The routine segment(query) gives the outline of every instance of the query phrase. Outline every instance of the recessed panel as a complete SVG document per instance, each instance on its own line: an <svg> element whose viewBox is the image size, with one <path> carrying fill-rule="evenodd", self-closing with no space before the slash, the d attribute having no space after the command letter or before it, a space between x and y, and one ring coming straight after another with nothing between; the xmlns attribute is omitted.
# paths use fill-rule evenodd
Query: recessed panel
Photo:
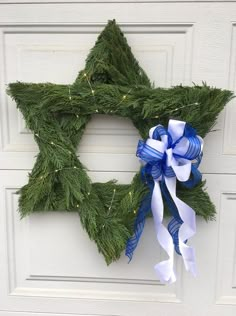
<svg viewBox="0 0 236 316"><path fill-rule="evenodd" d="M224 137L224 145L223 150L225 155L236 155L236 141L235 137L236 129L236 103L234 98L226 108L225 122ZM232 28L231 30L232 34L231 39L230 64L229 71L229 87L232 91L236 91L236 36L236 24L232 24Z"/></svg>
<svg viewBox="0 0 236 316"><path fill-rule="evenodd" d="M217 303L222 304L236 304L236 214L235 210L236 204L236 191L228 191L222 192L221 199L221 204L219 229L218 246L219 248L217 261L218 265L217 280Z"/></svg>
<svg viewBox="0 0 236 316"><path fill-rule="evenodd" d="M65 32L48 32L47 28L44 32L8 32L4 35L6 83L18 81L31 82L51 82L61 84L72 84L80 70L84 68L86 57L94 44L101 28L100 27L95 31L84 30L80 32L79 28L71 33L67 28ZM173 27L155 25L146 26L126 26L124 30L126 36L134 54L154 84L159 87L170 87L171 85L189 82L191 69L190 62L192 45L191 30L191 26L171 26ZM36 152L37 148L30 133L25 126L24 120L22 116L16 109L15 103L7 96L5 113L6 117L6 126L3 131L4 141L4 150L9 151L26 152L31 151ZM131 144L137 140L127 135L127 141L120 140L116 137L116 143L126 143L123 153L130 153L135 146ZM96 151L94 144L87 142L86 146L80 148L84 152ZM90 130L89 134L94 136L101 133L98 126L93 134ZM105 143L108 148L107 151L112 150L109 138ZM119 134L119 128L116 132L113 127L111 134ZM105 151L104 146L102 143L100 151ZM125 128L122 122L120 126Z"/></svg>
<svg viewBox="0 0 236 316"><path fill-rule="evenodd" d="M7 240L10 292L14 295L23 295L27 293L31 295L77 297L95 298L97 294L105 299L116 299L118 292L120 298L131 300L153 300L158 298L163 301L178 301L177 294L178 284L167 287L162 286L157 279L153 268L155 264L166 257L160 250L157 242L152 219L147 220L142 238L136 251L133 260L128 265L128 258L122 255L119 261L107 266L102 256L98 253L95 243L89 240L87 233L83 230L77 213L59 212L37 213L21 220L17 211L18 197L15 193L17 188L8 187L5 191L7 210ZM24 183L26 174L22 173L18 178L18 183ZM180 278L179 260L177 260L177 272Z"/></svg>

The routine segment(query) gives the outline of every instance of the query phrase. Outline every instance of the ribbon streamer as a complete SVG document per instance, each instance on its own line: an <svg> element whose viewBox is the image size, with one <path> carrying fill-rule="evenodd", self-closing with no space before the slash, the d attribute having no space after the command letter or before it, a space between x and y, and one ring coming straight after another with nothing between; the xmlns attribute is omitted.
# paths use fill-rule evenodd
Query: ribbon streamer
<svg viewBox="0 0 236 316"><path fill-rule="evenodd" d="M174 250L182 256L186 270L196 276L196 266L194 249L186 244L187 240L195 234L196 230L195 212L192 208L182 201L176 195L176 184L177 180L182 182L185 187L192 188L201 180L201 174L197 168L201 161L203 145L203 141L201 137L197 135L195 130L185 122L176 120L170 120L168 126L168 131L162 125L158 125L150 129L149 133L149 137L145 142L140 139L137 149L137 155L144 164L142 174L146 175L152 196L151 203L146 203L151 199L145 198L139 209L135 223L135 235L127 241L126 255L131 259L143 230L146 215L151 206L155 227L157 239L161 246L168 253L168 259L155 265L155 272L162 283L172 283L176 281L176 277L174 269ZM164 196L172 216L167 228L163 224L164 208L162 196Z"/></svg>

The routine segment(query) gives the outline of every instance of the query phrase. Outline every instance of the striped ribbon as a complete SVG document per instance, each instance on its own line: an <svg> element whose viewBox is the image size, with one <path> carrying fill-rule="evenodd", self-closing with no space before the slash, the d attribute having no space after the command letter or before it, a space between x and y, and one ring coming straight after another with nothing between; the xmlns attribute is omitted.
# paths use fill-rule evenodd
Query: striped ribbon
<svg viewBox="0 0 236 316"><path fill-rule="evenodd" d="M136 154L144 165L141 172L148 182L150 189L149 195L145 197L141 204L136 217L134 228L134 235L127 241L126 254L130 260L141 236L145 223L145 219L149 211L152 210L157 238L161 246L167 253L169 257L166 261L162 261L155 266L155 270L159 279L164 283L173 283L176 279L174 268L174 249L178 254L182 255L185 266L193 275L196 275L196 269L194 249L186 244L187 240L193 236L196 232L195 213L190 207L176 196L176 181L181 181L184 186L191 188L195 186L201 179L201 174L198 169L202 157L203 141L201 137L197 135L195 130L185 122L170 119L167 131L162 125L158 125L150 129L149 133L149 137L145 142L141 140L139 141ZM163 225L163 217L164 209L162 196L164 198L172 216L167 228Z"/></svg>

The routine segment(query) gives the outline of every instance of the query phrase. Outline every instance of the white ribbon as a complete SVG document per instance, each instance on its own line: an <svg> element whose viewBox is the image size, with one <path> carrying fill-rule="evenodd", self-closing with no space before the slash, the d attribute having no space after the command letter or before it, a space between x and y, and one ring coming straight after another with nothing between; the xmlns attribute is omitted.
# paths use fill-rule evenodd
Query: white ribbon
<svg viewBox="0 0 236 316"><path fill-rule="evenodd" d="M169 257L168 259L157 264L156 263L155 270L157 275L161 282L166 283L172 283L176 281L176 277L174 269L174 245L173 240L169 232L163 224L163 213L164 211L162 195L160 188L159 181L163 180L163 176L167 188L178 210L180 216L183 222L179 230L179 250L182 255L186 270L191 272L196 277L196 266L194 249L186 244L185 241L190 239L195 234L196 230L195 213L193 209L176 196L176 179L183 182L189 179L191 172L191 167L192 161L182 157L188 152L189 146L189 142L188 137L184 137L185 126L185 122L174 120L170 120L168 126L168 132L172 139L172 144L177 143L172 147L168 145L168 135L162 135L160 140L153 139L153 133L158 126L151 128L149 134L149 138L146 142L147 145L156 150L162 154L166 154L166 166L173 169L175 176L169 177L161 175L156 179L154 179L154 187L152 197L151 205L155 226L157 238L161 246L167 253ZM199 139L201 146L201 151L203 147L203 141L201 137L195 136Z"/></svg>

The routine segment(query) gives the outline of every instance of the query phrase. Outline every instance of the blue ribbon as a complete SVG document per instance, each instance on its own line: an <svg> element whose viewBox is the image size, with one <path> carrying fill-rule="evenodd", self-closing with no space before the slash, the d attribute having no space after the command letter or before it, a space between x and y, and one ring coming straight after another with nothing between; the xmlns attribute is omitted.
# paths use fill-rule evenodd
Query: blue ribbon
<svg viewBox="0 0 236 316"><path fill-rule="evenodd" d="M157 179L163 175L167 177L174 177L175 174L172 168L166 165L166 157L165 153L159 152L148 145L144 141L140 140L137 147L136 156L147 164L141 168L141 175L142 181L148 185L150 190L148 194L143 198L134 223L134 235L127 241L126 250L126 254L129 258L129 262L131 261L134 251L136 248L143 231L146 217L151 210L151 202L153 187L153 179ZM198 169L202 156L200 140L196 136L196 132L190 125L186 124L183 136L173 142L171 135L163 126L158 125L153 132L152 138L160 141L163 136L167 136L168 148L173 148L180 142L183 137L187 138L189 142L188 151L183 155L173 154L174 156L190 160L196 159L191 166L191 177L186 181L181 183L187 188L190 189L196 186L202 180L202 175ZM172 216L167 228L172 237L176 253L181 255L179 248L179 229L183 222L179 215L178 210L167 189L164 181L160 181L160 185L161 191L165 199L168 208Z"/></svg>

